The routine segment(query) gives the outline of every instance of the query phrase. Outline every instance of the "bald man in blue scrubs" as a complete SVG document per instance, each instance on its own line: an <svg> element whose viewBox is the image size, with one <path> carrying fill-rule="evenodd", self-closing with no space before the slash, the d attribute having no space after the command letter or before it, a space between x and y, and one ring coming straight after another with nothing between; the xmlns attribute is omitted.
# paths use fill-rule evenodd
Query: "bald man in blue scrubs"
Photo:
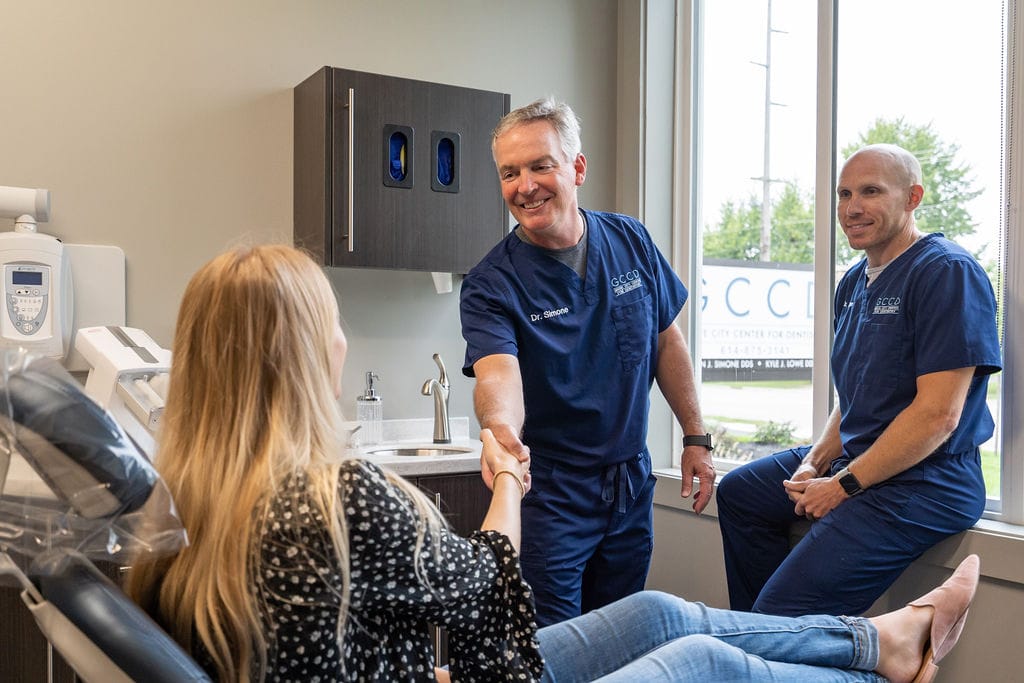
<svg viewBox="0 0 1024 683"><path fill-rule="evenodd" d="M715 474L696 394L693 370L685 339L674 322L687 298L686 290L639 221L623 215L579 209L576 191L587 175L576 116L567 105L544 99L507 114L496 127L491 145L505 200L518 225L463 280L460 311L467 350L463 373L476 377L474 400L478 421L511 450L531 458L532 488L523 501L521 567L535 593L538 625L550 625L606 604L644 588L653 545L652 514L654 479L646 441L650 390L655 379L686 434L681 465L683 498L693 494L695 476L700 482L692 507L699 514L711 499Z"/></svg>
<svg viewBox="0 0 1024 683"><path fill-rule="evenodd" d="M920 163L908 151L893 145L870 145L854 153L843 166L837 188L839 222L852 248L864 250L865 258L843 275L834 297L834 343L830 363L839 400L818 442L749 463L722 478L717 497L731 608L783 615L816 613L857 615L865 612L913 560L939 541L973 526L984 510L986 497L978 447L993 435L994 423L986 404L988 377L1001 369L995 298L987 275L970 254L938 233L922 234L913 216L923 197ZM790 551L790 524L805 517L814 521L808 534Z"/></svg>

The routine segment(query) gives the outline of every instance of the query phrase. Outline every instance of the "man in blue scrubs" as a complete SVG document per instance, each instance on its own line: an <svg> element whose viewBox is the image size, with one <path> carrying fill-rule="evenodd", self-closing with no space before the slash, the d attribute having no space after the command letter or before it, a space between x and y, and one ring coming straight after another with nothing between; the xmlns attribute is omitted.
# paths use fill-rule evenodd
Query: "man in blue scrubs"
<svg viewBox="0 0 1024 683"><path fill-rule="evenodd" d="M693 370L685 339L674 323L688 293L639 221L622 215L579 209L576 191L587 175L576 116L568 106L545 99L507 114L493 131L492 148L504 199L519 225L463 279L460 314L467 350L463 373L477 378L473 401L479 421L509 449L531 459L532 488L523 501L521 567L535 594L539 626L563 621L644 588L653 545L652 510L654 479L646 439L650 390L655 379L686 434L682 459L682 496L689 497L700 479L692 508L699 514L711 499L715 475L696 395Z"/></svg>
<svg viewBox="0 0 1024 683"><path fill-rule="evenodd" d="M867 256L842 277L835 295L834 344L830 360L838 401L818 442L749 463L722 478L717 497L731 608L783 615L818 613L855 615L865 612L913 560L940 540L972 527L984 510L986 497L978 447L992 436L994 423L986 404L988 377L1001 369L994 294L985 272L970 254L938 233L921 234L913 215L923 196L920 164L909 152L893 145L870 145L853 154L842 168L837 189L839 222L851 246ZM803 517L814 521L805 537L790 551L789 526Z"/></svg>

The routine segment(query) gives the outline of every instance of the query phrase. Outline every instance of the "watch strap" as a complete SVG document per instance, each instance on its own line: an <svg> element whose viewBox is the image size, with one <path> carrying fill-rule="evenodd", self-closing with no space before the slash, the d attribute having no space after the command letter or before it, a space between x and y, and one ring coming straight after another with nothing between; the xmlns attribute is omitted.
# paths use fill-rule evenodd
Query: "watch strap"
<svg viewBox="0 0 1024 683"><path fill-rule="evenodd" d="M683 442L684 447L691 446L703 446L709 451L713 451L714 447L711 433L706 433L702 435L684 435Z"/></svg>

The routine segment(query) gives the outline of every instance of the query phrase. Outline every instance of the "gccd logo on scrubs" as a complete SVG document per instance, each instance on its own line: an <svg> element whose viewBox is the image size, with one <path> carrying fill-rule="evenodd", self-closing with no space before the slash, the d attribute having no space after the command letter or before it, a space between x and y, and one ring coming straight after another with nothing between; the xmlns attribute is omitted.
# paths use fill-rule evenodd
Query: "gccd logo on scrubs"
<svg viewBox="0 0 1024 683"><path fill-rule="evenodd" d="M642 280L638 269L633 269L612 277L610 283L615 296L619 296L642 286Z"/></svg>
<svg viewBox="0 0 1024 683"><path fill-rule="evenodd" d="M880 314L885 315L896 314L900 313L901 297L897 296L883 296L877 298L873 310L873 314Z"/></svg>

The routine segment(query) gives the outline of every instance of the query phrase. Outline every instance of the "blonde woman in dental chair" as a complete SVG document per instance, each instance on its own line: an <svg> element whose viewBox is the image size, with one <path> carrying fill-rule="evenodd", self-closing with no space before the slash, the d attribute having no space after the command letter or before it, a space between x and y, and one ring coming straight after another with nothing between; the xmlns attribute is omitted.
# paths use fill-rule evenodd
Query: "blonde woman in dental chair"
<svg viewBox="0 0 1024 683"><path fill-rule="evenodd" d="M466 539L449 530L433 506L412 485L368 462L348 458L338 400L346 346L335 296L322 270L302 251L273 245L229 250L201 268L186 287L177 322L170 383L156 465L174 496L191 544L173 558L134 567L126 588L213 675L222 681L602 681L927 681L958 638L978 580L978 557L968 557L945 584L901 609L871 619L823 616L778 617L713 609L659 592L642 592L560 624L536 629L531 592L519 574L520 500L530 486L529 461L521 462L484 430L481 469L493 497L481 530ZM435 669L430 636L435 623L449 630L450 669Z"/></svg>

